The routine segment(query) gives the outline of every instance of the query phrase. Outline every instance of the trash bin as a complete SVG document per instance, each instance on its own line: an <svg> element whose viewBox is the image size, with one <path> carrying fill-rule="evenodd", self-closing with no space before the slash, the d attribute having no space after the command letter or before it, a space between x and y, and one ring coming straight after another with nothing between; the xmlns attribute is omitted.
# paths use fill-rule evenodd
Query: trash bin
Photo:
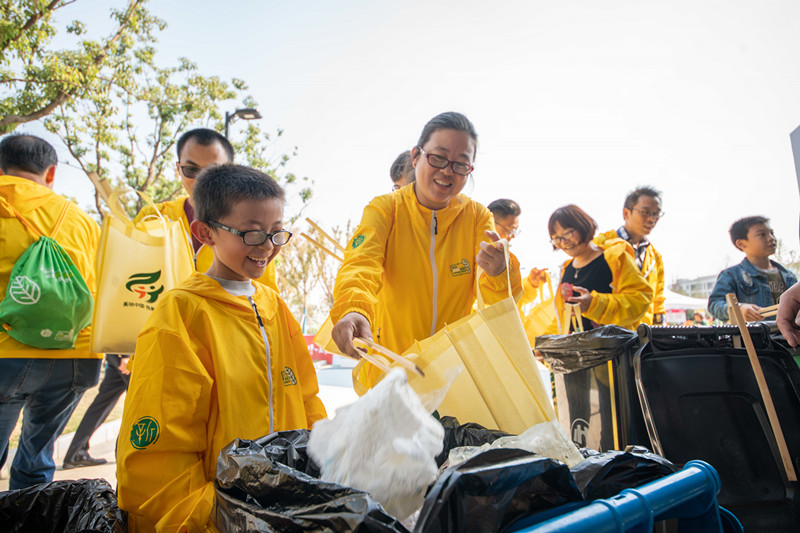
<svg viewBox="0 0 800 533"><path fill-rule="evenodd" d="M644 325L639 327L640 347L633 360L638 390L654 450L674 463L681 465L691 459L700 459L714 466L723 482L718 501L737 516L747 531L800 532L800 485L787 479L757 382L738 329L734 326L653 328ZM770 335L770 324L761 322L748 326L780 424L794 468L800 472L800 371L792 356Z"/></svg>
<svg viewBox="0 0 800 533"><path fill-rule="evenodd" d="M550 366L555 380L557 409L559 422L569 433L576 445L601 451L622 450L630 444L651 448L636 390L631 361L638 345L636 333L617 326L604 326L587 332L565 335L548 335L536 337L535 347Z"/></svg>
<svg viewBox="0 0 800 533"><path fill-rule="evenodd" d="M105 479L82 479L75 481L58 481L36 485L23 489L0 493L0 523L5 533L24 533L34 531L41 533L81 532L122 533L125 529L122 512L118 507L116 494Z"/></svg>

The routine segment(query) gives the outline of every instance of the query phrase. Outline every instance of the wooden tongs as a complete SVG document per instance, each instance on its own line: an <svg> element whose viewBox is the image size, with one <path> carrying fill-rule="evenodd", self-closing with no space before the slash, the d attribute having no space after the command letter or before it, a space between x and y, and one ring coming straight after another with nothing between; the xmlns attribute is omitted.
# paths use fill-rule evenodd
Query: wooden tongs
<svg viewBox="0 0 800 533"><path fill-rule="evenodd" d="M767 307L763 307L759 312L760 314L763 318L767 318L772 317L777 315L778 305L779 304L775 304L775 305Z"/></svg>
<svg viewBox="0 0 800 533"><path fill-rule="evenodd" d="M420 376L425 378L425 374L419 366L400 355L368 339L360 337L355 337L354 340L362 344L366 347L375 351L408 370L414 372ZM372 363L385 372L390 369L387 365L364 350L360 348L356 347L356 349L363 358Z"/></svg>
<svg viewBox="0 0 800 533"><path fill-rule="evenodd" d="M768 417L769 422L777 445L788 481L797 481L797 475L792 462L784 436L759 359L737 299L735 293L727 293L726 298L730 320L738 327L747 352Z"/></svg>
<svg viewBox="0 0 800 533"><path fill-rule="evenodd" d="M326 232L318 225L310 219L306 217L306 221L323 236L333 244L335 248L343 254L345 252L345 248L335 239ZM343 263L344 259L331 250L326 246L303 231L301 235L320 249L338 261Z"/></svg>

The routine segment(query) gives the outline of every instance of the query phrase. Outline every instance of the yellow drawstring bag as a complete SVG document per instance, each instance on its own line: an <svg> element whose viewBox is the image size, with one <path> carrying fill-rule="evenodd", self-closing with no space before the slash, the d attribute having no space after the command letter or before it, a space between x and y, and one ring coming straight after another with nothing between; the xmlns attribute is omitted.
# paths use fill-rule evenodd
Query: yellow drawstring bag
<svg viewBox="0 0 800 533"><path fill-rule="evenodd" d="M192 248L180 221L173 221L165 218L155 209L157 216L149 218L135 225L125 213L118 202L123 191L114 191L109 198L110 213L105 217L102 228L97 263L97 293L92 324L91 351L101 353L134 354L137 336L162 294L171 289L190 276L194 270ZM156 208L148 195L139 193L145 202Z"/></svg>
<svg viewBox="0 0 800 533"><path fill-rule="evenodd" d="M487 307L479 290L480 268L476 271L477 311L445 327L431 337L414 343L403 355L420 367L425 377L409 372L409 384L422 397L432 396L452 379L452 385L438 408L439 415L455 416L461 423L474 422L488 428L495 428L518 435L535 424L556 419L549 397L549 385L545 386L538 370L511 290L510 273L506 269L509 291L508 298ZM464 368L453 381L453 369ZM503 244L508 265L507 243Z"/></svg>
<svg viewBox="0 0 800 533"><path fill-rule="evenodd" d="M551 278L549 272L546 272L546 280L547 292L545 292L545 283L539 284L536 302L525 316L524 321L525 331L531 347L535 346L535 338L541 335L557 332L556 319L557 314L555 305L555 301Z"/></svg>

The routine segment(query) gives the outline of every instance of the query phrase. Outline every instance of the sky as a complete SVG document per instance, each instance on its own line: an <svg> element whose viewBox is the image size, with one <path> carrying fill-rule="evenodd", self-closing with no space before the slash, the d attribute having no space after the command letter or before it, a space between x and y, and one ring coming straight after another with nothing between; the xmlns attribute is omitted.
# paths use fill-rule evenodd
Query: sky
<svg viewBox="0 0 800 533"><path fill-rule="evenodd" d="M798 250L798 186L788 134L800 125L800 2L772 0L571 1L453 1L399 2L356 0L284 2L231 0L225 3L201 0L190 3L152 1L149 8L169 24L159 36L159 62L165 65L184 55L199 64L201 74L243 78L259 105L264 130L284 129L277 151L299 150L288 166L293 173L314 179L314 196L303 213L327 228L359 220L364 206L375 196L390 192L389 166L399 153L414 146L425 123L443 110L466 113L480 134L473 178L463 192L485 205L498 198L512 198L522 205L521 233L511 247L524 267L556 267L567 258L548 244L547 220L556 207L575 202L597 220L601 231L620 226L624 196L638 185L652 185L663 192L663 216L650 239L663 256L667 281L709 275L742 260L726 233L734 219L758 213L770 217L777 236L790 248ZM80 0L63 11L62 20L79 18L92 29L108 27L108 6L120 1ZM66 168L56 190L90 202L91 186L85 177Z"/></svg>

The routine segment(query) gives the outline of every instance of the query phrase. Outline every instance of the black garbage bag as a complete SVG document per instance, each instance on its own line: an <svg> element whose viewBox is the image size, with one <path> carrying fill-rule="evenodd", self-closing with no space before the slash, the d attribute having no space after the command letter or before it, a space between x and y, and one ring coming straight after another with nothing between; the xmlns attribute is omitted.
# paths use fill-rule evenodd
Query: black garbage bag
<svg viewBox="0 0 800 533"><path fill-rule="evenodd" d="M25 533L29 532L46 533L79 533L84 532L121 533L125 530L122 512L118 507L116 494L105 479L80 479L39 484L28 488L0 493L0 529L7 533Z"/></svg>
<svg viewBox="0 0 800 533"><path fill-rule="evenodd" d="M679 470L670 461L642 447L632 448L628 451L612 451L599 453L581 450L586 459L580 463L571 468L572 475L585 500L589 501L597 499L614 497L624 489L637 487L671 474Z"/></svg>
<svg viewBox="0 0 800 533"><path fill-rule="evenodd" d="M484 444L489 444L502 437L511 435L496 429L488 429L476 423L459 424L456 418L449 416L444 416L439 420L445 431L442 452L436 457L437 466L441 467L447 459L450 452L453 448L467 446L481 446Z"/></svg>
<svg viewBox="0 0 800 533"><path fill-rule="evenodd" d="M630 350L638 338L636 333L618 326L610 325L584 332L567 335L543 335L536 338L535 349L540 352L554 373L565 374L593 367L612 359L616 358Z"/></svg>
<svg viewBox="0 0 800 533"><path fill-rule="evenodd" d="M222 449L217 464L217 477L215 483L217 501L215 523L219 531L231 533L245 531L287 532L324 531L383 532L409 533L407 529L391 516L365 492L320 480L318 467L307 454L308 429L277 432L253 441L238 439Z"/></svg>
<svg viewBox="0 0 800 533"><path fill-rule="evenodd" d="M522 450L510 448L489 449L454 467L445 469L428 493L414 529L415 533L443 533L447 532L480 533L503 531L521 518L571 502L581 502L582 498L566 464Z"/></svg>

